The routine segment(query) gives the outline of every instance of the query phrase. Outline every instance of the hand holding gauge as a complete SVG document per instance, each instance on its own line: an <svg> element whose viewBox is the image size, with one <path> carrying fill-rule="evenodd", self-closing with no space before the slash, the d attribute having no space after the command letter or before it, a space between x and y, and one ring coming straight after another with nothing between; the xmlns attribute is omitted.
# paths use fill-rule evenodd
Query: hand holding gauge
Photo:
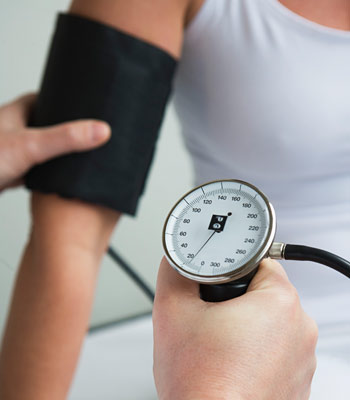
<svg viewBox="0 0 350 400"><path fill-rule="evenodd" d="M304 246L288 245L281 243L273 243L276 231L276 219L273 207L263 193L254 186L246 182L238 180L220 180L207 183L194 189L181 198L175 205L167 217L163 231L163 244L167 258L172 267L182 275L202 284L199 291L203 300L215 302L227 300L244 294L260 263L264 258L305 260L314 261L328 266L350 277L350 262L325 251Z"/></svg>

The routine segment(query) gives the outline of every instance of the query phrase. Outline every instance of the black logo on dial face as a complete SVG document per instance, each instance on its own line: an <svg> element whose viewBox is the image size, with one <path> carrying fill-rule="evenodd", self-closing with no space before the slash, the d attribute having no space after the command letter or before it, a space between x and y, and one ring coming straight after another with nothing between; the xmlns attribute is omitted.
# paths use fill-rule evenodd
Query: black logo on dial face
<svg viewBox="0 0 350 400"><path fill-rule="evenodd" d="M227 216L219 215L213 215L210 223L208 228L209 230L213 230L217 232L222 232L225 226L227 218Z"/></svg>

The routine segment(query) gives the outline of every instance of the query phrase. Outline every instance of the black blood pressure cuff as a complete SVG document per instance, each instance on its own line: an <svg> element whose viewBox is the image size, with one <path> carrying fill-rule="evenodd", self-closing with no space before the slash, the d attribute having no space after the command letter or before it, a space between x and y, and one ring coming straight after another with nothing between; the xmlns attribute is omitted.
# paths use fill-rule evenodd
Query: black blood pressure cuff
<svg viewBox="0 0 350 400"><path fill-rule="evenodd" d="M139 197L142 193L153 156L156 142L163 117L177 63L173 57L159 48L108 26L78 16L61 14L58 19L40 92L30 120L30 126L46 126L68 121L85 118L108 121L112 129L112 136L109 142L100 148L84 153L77 153L57 158L33 168L26 177L26 185L29 189L47 193L55 193L68 198L75 198L109 207L128 214L135 214Z"/></svg>

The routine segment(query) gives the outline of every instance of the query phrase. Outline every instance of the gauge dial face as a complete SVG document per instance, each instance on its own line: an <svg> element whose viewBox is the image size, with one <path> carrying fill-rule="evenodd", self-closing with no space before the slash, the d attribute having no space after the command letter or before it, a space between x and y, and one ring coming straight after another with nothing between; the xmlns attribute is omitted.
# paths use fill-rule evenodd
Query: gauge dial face
<svg viewBox="0 0 350 400"><path fill-rule="evenodd" d="M246 274L256 267L267 252L273 241L275 232L275 218L273 208L264 195L257 188L245 182L234 180L222 180L213 182L200 186L186 195L174 206L165 223L163 234L163 243L168 260L181 274L201 282L215 282L228 280L244 269Z"/></svg>

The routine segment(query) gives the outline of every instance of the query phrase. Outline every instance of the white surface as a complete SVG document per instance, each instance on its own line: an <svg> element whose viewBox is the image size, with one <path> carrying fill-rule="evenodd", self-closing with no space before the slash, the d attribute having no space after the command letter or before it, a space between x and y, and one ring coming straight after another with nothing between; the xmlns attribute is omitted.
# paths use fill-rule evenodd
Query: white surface
<svg viewBox="0 0 350 400"><path fill-rule="evenodd" d="M91 334L87 338L69 400L94 400L98 399L109 400L155 400L157 397L153 381L152 368L152 325L150 316ZM350 325L345 324L330 328L321 326L318 348L318 366L313 383L311 400L349 400L350 396L349 378L350 374L350 362L344 360L343 349L347 347L347 358L350 359Z"/></svg>
<svg viewBox="0 0 350 400"><path fill-rule="evenodd" d="M311 400L327 400L331 399L342 400L350 400L350 385L349 381L350 373L350 323L344 323L336 325L328 326L320 325L319 330L318 357L318 366L313 383Z"/></svg>
<svg viewBox="0 0 350 400"><path fill-rule="evenodd" d="M119 325L114 328L110 328L89 335L86 340L77 374L68 400L94 400L98 399L105 400L156 400L157 396L153 380L153 354L152 323L150 317L145 317L138 320Z"/></svg>

